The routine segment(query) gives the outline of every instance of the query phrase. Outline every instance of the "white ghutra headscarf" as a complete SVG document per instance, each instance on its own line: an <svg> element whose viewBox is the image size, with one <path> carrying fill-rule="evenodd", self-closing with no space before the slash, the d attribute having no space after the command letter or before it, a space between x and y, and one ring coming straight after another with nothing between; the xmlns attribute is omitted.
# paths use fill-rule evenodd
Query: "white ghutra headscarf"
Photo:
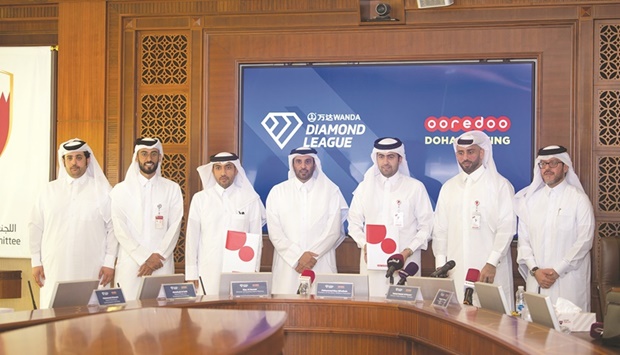
<svg viewBox="0 0 620 355"><path fill-rule="evenodd" d="M316 189L319 191L324 191L329 193L316 194L317 198L315 205L317 209L314 217L317 218L321 215L320 206L328 206L328 200L332 198L334 192L339 194L339 203L341 215L341 223L343 223L346 219L348 211L348 206L338 186L334 183L323 173L321 163L316 150L314 148L304 147L292 149L288 157L289 165L288 179L291 180L296 179L293 163L294 159L299 156L309 156L314 159L315 169L313 173L314 185L312 189ZM341 238L336 245L339 245L344 239L344 228L342 224ZM310 224L314 221L311 215L309 218Z"/></svg>
<svg viewBox="0 0 620 355"><path fill-rule="evenodd" d="M144 208L141 195L142 187L139 178L141 173L138 160L137 161L138 152L142 149L157 149L160 154L157 170L153 179L157 178L162 176L161 167L164 156L162 143L156 138L138 138L135 142L133 158L131 163L126 173L125 179L122 184L117 185L112 192L118 199L124 201L119 205L121 210L138 233L142 233L143 227L143 218Z"/></svg>
<svg viewBox="0 0 620 355"><path fill-rule="evenodd" d="M401 163L399 165L398 172L409 177L410 173L407 162L404 144L397 138L385 137L383 138L379 138L375 140L371 156L373 164L364 175L364 179L371 178L381 174L378 166L377 165L377 153L387 154L391 153L395 153L402 157Z"/></svg>
<svg viewBox="0 0 620 355"><path fill-rule="evenodd" d="M542 177L541 170L538 164L543 160L548 160L552 158L556 158L563 162L568 167L568 171L564 178L567 182L569 184L575 187L579 190L585 193L578 177L575 172L569 155L565 147L556 145L552 145L540 149L534 163L532 183L518 192L515 196L514 201L514 208L519 218L523 218L527 215L525 212L527 200L538 190L544 187L545 183Z"/></svg>
<svg viewBox="0 0 620 355"><path fill-rule="evenodd" d="M58 151L58 179L67 179L69 176L63 164L63 157L67 154L73 152L89 152L89 162L85 174L86 174L95 180L95 188L97 192L97 197L102 200L107 199L109 191L111 190L111 186L97 160L92 150L86 142L78 138L74 138L60 144Z"/></svg>
<svg viewBox="0 0 620 355"><path fill-rule="evenodd" d="M206 190L216 185L217 183L212 171L214 165L224 165L230 162L236 167L237 173L233 182L234 186L240 189L241 196L247 196L248 200L242 203L243 207L259 198L260 201L260 196L256 192L248 178L243 167L241 166L239 158L236 154L228 152L221 152L210 157L210 162L197 168L203 186L203 190ZM265 209L261 200L261 216L264 225L266 218L265 213Z"/></svg>
<svg viewBox="0 0 620 355"><path fill-rule="evenodd" d="M458 145L459 147L467 148L473 145L477 145L484 151L484 155L483 159L482 164L485 168L489 170L495 175L499 174L498 173L493 157L492 146L490 139L486 134L480 131L469 131L460 135L453 143L454 150L456 153ZM458 167L460 172L464 172L463 171L459 163Z"/></svg>

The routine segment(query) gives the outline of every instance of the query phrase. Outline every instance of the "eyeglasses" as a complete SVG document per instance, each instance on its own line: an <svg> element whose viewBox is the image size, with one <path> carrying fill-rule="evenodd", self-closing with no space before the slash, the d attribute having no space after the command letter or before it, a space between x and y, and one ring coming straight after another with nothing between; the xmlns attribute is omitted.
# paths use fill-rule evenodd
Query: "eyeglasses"
<svg viewBox="0 0 620 355"><path fill-rule="evenodd" d="M543 169L547 167L548 166L552 168L556 168L560 164L565 164L561 161L550 161L548 162L544 161L540 161L538 164L539 168Z"/></svg>

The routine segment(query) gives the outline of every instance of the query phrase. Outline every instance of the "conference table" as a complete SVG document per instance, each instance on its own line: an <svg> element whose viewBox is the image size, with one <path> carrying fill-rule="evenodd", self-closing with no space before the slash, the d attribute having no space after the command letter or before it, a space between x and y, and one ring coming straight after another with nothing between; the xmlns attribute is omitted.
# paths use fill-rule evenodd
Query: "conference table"
<svg viewBox="0 0 620 355"><path fill-rule="evenodd" d="M275 353L294 354L457 354L487 353L492 354L608 354L614 352L573 335L563 333L507 315L465 305L440 308L433 306L430 301L406 302L387 301L383 299L318 299L313 296L298 296L293 295L264 298L224 298L201 296L194 299L170 301L158 300L132 301L125 305L106 308L90 307L71 307L49 310L26 311L3 314L0 318L0 345L6 348L26 339L38 339L42 342L56 343L58 349L60 329L80 329L95 333L87 327L98 324L107 340L120 345L123 341L121 334L134 334L126 337L135 343L143 327L160 336L151 339L158 349L169 350L188 342L200 353L215 342L200 334L214 334L225 329L224 323L241 328L236 345L245 344L246 348L230 346L224 352L231 353L244 353L261 348L259 354ZM278 327L283 328L285 342L283 350L277 339ZM247 347L252 341L238 341L254 337L254 345ZM217 344L234 344L224 339ZM208 312L225 312L212 315Z"/></svg>

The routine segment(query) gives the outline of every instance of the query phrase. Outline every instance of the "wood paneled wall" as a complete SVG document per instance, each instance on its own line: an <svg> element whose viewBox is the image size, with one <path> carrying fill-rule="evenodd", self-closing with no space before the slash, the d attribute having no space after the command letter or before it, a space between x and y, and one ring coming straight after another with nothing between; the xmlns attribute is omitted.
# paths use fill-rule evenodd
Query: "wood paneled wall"
<svg viewBox="0 0 620 355"><path fill-rule="evenodd" d="M165 135L164 149L171 156L164 163L164 172L183 186L186 207L200 185L195 168L208 160L208 155L223 150L238 151L238 66L243 63L290 62L534 58L538 60L538 90L536 98L536 145L561 144L569 148L576 169L595 207L598 234L609 235L620 231L620 197L618 164L620 159L619 129L617 119L620 114L620 39L620 1L512 0L456 0L452 7L418 10L416 0L388 0L400 21L366 22L377 0L242 0L132 1L78 0L40 1L0 0L0 45L59 44L57 141L76 136L87 139L102 163L112 185L122 179L130 161L133 138L143 134ZM174 256L183 264L183 251L181 247Z"/></svg>

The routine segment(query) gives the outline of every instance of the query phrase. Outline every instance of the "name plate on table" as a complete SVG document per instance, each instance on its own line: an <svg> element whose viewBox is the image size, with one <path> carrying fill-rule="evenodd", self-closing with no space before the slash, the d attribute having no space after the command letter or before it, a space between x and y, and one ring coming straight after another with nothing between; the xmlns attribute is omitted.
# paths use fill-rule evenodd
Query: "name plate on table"
<svg viewBox="0 0 620 355"><path fill-rule="evenodd" d="M236 281L232 281L230 290L232 298L245 297L269 297L267 281L254 281L250 282Z"/></svg>
<svg viewBox="0 0 620 355"><path fill-rule="evenodd" d="M168 300L181 299L196 298L196 292L193 283L179 283L177 284L162 284L159 292L158 299L164 299Z"/></svg>
<svg viewBox="0 0 620 355"><path fill-rule="evenodd" d="M388 290L386 297L387 300L400 301L406 301L413 302L418 300L423 301L419 287L413 286L405 286L391 285Z"/></svg>
<svg viewBox="0 0 620 355"><path fill-rule="evenodd" d="M456 296L453 292L440 289L439 289L436 294L435 298L433 299L432 306L442 308L447 308L450 303L454 303L458 304L458 302L455 302L456 298Z"/></svg>
<svg viewBox="0 0 620 355"><path fill-rule="evenodd" d="M119 288L112 289L100 289L94 290L88 303L88 305L102 306L121 305L125 304L126 302L125 298L121 289Z"/></svg>
<svg viewBox="0 0 620 355"><path fill-rule="evenodd" d="M354 288L353 283L339 282L317 282L316 297L323 298L338 298L349 299L353 298Z"/></svg>

